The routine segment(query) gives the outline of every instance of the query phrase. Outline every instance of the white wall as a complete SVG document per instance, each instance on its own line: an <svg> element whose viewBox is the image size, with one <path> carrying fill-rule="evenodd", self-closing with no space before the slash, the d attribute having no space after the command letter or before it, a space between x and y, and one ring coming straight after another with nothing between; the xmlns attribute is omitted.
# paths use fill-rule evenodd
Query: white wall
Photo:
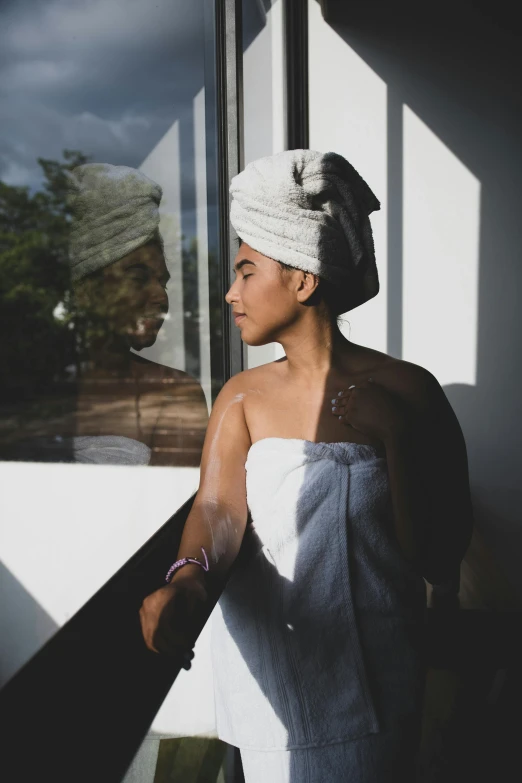
<svg viewBox="0 0 522 783"><path fill-rule="evenodd" d="M13 589L2 591L3 599L0 603L0 624L3 641L0 651L2 677L4 681L47 641L54 629L64 624L157 530L198 487L200 469L126 466L0 462L1 491L0 496L0 548L5 579L13 583L50 619L49 632L36 633L18 612L19 602L14 600ZM26 639L28 634L33 639L30 645Z"/></svg>
<svg viewBox="0 0 522 783"><path fill-rule="evenodd" d="M477 525L513 585L522 596L522 524L520 520L522 457L521 354L522 314L518 293L522 288L521 246L522 160L521 52L516 30L492 5L488 19L468 3L454 2L450 15L443 7L432 9L429 24L421 11L380 8L376 15L374 4L331 4L336 21L325 23L317 0L309 0L311 148L340 152L359 170L382 202L382 211L371 215L382 290L376 299L348 314L353 340L427 367L441 382L462 426L468 448L471 487Z"/></svg>
<svg viewBox="0 0 522 783"><path fill-rule="evenodd" d="M2 554L0 573L0 639L0 687L120 568L197 489L199 482L199 468L137 467L0 462L0 497L0 550ZM196 644L192 670L181 672L151 727L153 736L215 735L214 709L209 630L207 625Z"/></svg>
<svg viewBox="0 0 522 783"><path fill-rule="evenodd" d="M443 385L462 383L472 385L476 384L480 202L480 181L406 104L403 108L403 182L404 206L403 229L403 356L408 360L427 367Z"/></svg>
<svg viewBox="0 0 522 783"><path fill-rule="evenodd" d="M284 100L284 79L283 12L281 0L275 0L266 15L266 24L244 53L243 68L244 102L244 159L245 165L252 161L284 150L285 123ZM247 364L249 368L267 363L284 356L284 352L279 344L273 343L263 346L247 346Z"/></svg>
<svg viewBox="0 0 522 783"><path fill-rule="evenodd" d="M386 116L386 84L323 20L319 4L313 1L309 5L309 82L310 148L322 152L334 151L344 156L368 183L381 203L381 209L371 215L379 277L381 286L379 295L365 305L344 315L342 331L348 339L382 351L386 350L387 245L386 226L387 217L386 190L387 173Z"/></svg>

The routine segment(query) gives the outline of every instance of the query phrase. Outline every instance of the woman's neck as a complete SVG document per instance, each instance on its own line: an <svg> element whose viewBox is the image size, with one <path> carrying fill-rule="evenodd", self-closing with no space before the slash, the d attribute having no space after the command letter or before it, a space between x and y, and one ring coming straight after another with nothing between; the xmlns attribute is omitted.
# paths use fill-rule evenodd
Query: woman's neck
<svg viewBox="0 0 522 783"><path fill-rule="evenodd" d="M88 352L88 364L95 371L100 371L121 376L129 374L131 365L132 356L127 341L119 335L105 335L103 340L93 341L89 347Z"/></svg>
<svg viewBox="0 0 522 783"><path fill-rule="evenodd" d="M358 346L344 337L335 321L331 322L313 316L305 321L301 322L294 331L284 336L281 343L287 357L287 370L292 379L302 384L313 386L329 377L346 373L347 366L356 353Z"/></svg>

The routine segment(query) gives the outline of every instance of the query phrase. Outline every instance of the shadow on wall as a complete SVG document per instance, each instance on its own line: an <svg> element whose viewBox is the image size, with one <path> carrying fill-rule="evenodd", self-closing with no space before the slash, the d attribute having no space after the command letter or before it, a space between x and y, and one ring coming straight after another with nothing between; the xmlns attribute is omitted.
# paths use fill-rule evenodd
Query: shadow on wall
<svg viewBox="0 0 522 783"><path fill-rule="evenodd" d="M522 51L512 13L501 2L489 7L485 3L463 0L451 4L451 10L443 4L430 11L401 2L388 9L374 2L346 6L338 2L324 2L327 21L343 39L385 82L388 90L388 194L400 195L390 207L389 244L390 268L389 317L390 353L400 355L402 331L402 165L402 125L393 120L402 115L401 106L406 103L481 183L477 357L476 386L449 385L444 388L461 424L468 449L472 493L477 527L497 554L517 592L522 596L520 509L522 498L520 483L522 428L520 412L522 310L517 292L522 289L522 267L519 262L522 234L519 205L522 201L521 163L522 105L519 75L522 71ZM441 302L441 320L445 313Z"/></svg>
<svg viewBox="0 0 522 783"><path fill-rule="evenodd" d="M0 637L2 641L2 646L0 660L0 686L1 688L20 666L20 660L26 661L58 630L58 625L37 602L2 562L0 562L0 594L3 598L0 604Z"/></svg>

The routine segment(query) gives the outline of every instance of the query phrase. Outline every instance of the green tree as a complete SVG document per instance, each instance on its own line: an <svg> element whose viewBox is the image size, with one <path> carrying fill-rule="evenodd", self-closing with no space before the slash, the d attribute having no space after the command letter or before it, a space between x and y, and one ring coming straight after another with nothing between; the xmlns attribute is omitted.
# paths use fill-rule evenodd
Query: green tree
<svg viewBox="0 0 522 783"><path fill-rule="evenodd" d="M43 172L43 188L31 194L29 187L15 187L0 181L0 355L4 389L24 387L28 392L41 388L62 374L66 365L75 361L74 330L70 328L67 303L70 299L70 285L67 251L70 216L67 204L66 172L89 160L84 154L76 150L64 150L62 162L40 158L38 162ZM54 312L62 304L62 318Z"/></svg>

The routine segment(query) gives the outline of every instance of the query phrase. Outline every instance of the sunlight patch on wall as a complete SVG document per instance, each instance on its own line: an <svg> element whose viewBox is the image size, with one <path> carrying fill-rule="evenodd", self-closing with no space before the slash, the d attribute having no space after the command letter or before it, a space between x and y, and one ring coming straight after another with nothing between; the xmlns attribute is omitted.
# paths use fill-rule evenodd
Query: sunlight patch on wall
<svg viewBox="0 0 522 783"><path fill-rule="evenodd" d="M352 327L345 326L342 331L350 340L386 352L387 344L387 219L386 207L387 185L387 88L385 83L322 17L319 2L309 0L310 148L324 152L331 151L341 154L354 166L368 183L381 203L381 210L371 215L380 285L378 296L343 317Z"/></svg>
<svg viewBox="0 0 522 783"><path fill-rule="evenodd" d="M9 521L0 527L0 547L4 569L0 571L7 584L18 586L6 593L0 608L0 628L8 642L0 649L0 686L28 661L54 634L56 628L65 624L115 573L198 488L199 467L168 467L114 466L25 463L0 463L3 491L0 501L0 518ZM210 645L210 624L207 625L195 644L195 658L191 672L182 671L170 691L150 730L166 736L216 735ZM20 502L20 487L31 487L24 495L24 503ZM52 514L42 515L41 508L52 509ZM182 711L178 710L181 702L188 707Z"/></svg>
<svg viewBox="0 0 522 783"><path fill-rule="evenodd" d="M403 117L404 136L403 233L403 358L426 367L443 384L463 383L474 385L476 381L480 202L480 182L408 106L404 106Z"/></svg>
<svg viewBox="0 0 522 783"><path fill-rule="evenodd" d="M43 463L1 462L0 469L3 490L0 502L0 517L5 521L0 528L0 548L3 562L13 576L58 626L63 625L158 529L198 489L199 467L156 467ZM42 517L42 509L53 510Z"/></svg>

